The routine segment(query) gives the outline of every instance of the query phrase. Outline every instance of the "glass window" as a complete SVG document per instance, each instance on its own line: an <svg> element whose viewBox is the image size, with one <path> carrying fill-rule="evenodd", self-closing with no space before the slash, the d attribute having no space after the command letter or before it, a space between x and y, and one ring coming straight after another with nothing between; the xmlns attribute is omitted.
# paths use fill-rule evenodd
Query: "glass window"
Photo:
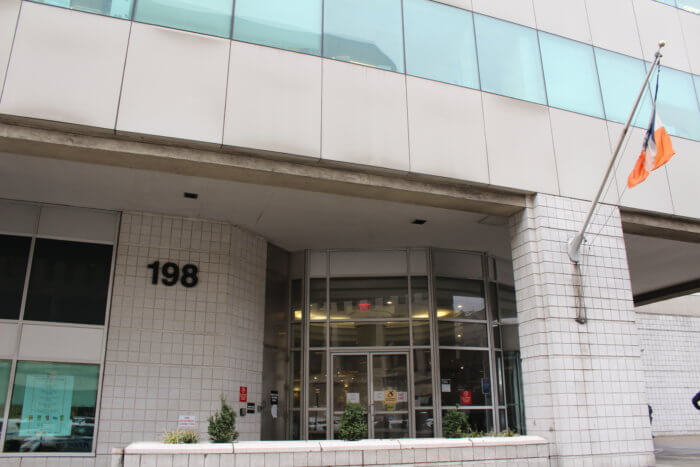
<svg viewBox="0 0 700 467"><path fill-rule="evenodd" d="M327 424L326 423L326 414L325 410L310 410L308 418L308 440L326 439Z"/></svg>
<svg viewBox="0 0 700 467"><path fill-rule="evenodd" d="M309 408L321 408L326 407L326 353L316 351L314 352L309 352Z"/></svg>
<svg viewBox="0 0 700 467"><path fill-rule="evenodd" d="M502 284L498 284L497 289L497 319L501 320L517 318L517 308L515 290L513 286Z"/></svg>
<svg viewBox="0 0 700 467"><path fill-rule="evenodd" d="M487 325L455 321L440 321L438 326L439 330L439 344L443 346L482 347L488 347Z"/></svg>
<svg viewBox="0 0 700 467"><path fill-rule="evenodd" d="M462 350L440 349L440 358L441 399L443 408L452 407L457 405L464 406L472 405L477 406L492 405L491 397L489 357L488 351L472 350Z"/></svg>
<svg viewBox="0 0 700 467"><path fill-rule="evenodd" d="M409 345L409 321L402 321L400 322L337 322L331 324L330 345L334 347L379 346L405 346Z"/></svg>
<svg viewBox="0 0 700 467"><path fill-rule="evenodd" d="M324 11L323 56L329 58L400 72L404 72L403 56L402 19L401 0L324 0Z"/></svg>
<svg viewBox="0 0 700 467"><path fill-rule="evenodd" d="M411 277L411 288L412 302L411 300L412 316L415 319L429 319L429 304L428 281L427 277Z"/></svg>
<svg viewBox="0 0 700 467"><path fill-rule="evenodd" d="M655 0L657 1L661 3L662 3L676 7L676 0Z"/></svg>
<svg viewBox="0 0 700 467"><path fill-rule="evenodd" d="M85 324L104 324L112 253L112 246L56 240L36 239L24 317L29 320L80 323Z"/></svg>
<svg viewBox="0 0 700 467"><path fill-rule="evenodd" d="M326 279L311 279L309 283L310 285L309 297L310 307L310 320L327 320L326 301Z"/></svg>
<svg viewBox="0 0 700 467"><path fill-rule="evenodd" d="M476 14L474 18L477 38L477 46L482 90L542 104L547 103L541 65L540 55L536 31L531 28Z"/></svg>
<svg viewBox="0 0 700 467"><path fill-rule="evenodd" d="M554 35L539 31L539 36L548 102L550 106L598 117L604 117L602 101L593 50L592 46Z"/></svg>
<svg viewBox="0 0 700 467"><path fill-rule="evenodd" d="M99 372L99 365L32 362L17 362L4 449L8 452L91 452L94 434L95 414Z"/></svg>
<svg viewBox="0 0 700 467"><path fill-rule="evenodd" d="M700 140L700 111L697 100L692 98L695 92L692 75L673 69L661 67L659 78L659 89L657 103L657 114L663 122L668 132L673 135L693 139ZM652 90L654 90L656 73L655 71L652 78Z"/></svg>
<svg viewBox="0 0 700 467"><path fill-rule="evenodd" d="M493 425L492 410L488 409L484 409L480 410L462 410L467 417L467 421L472 431L486 433L493 431ZM443 421L445 416L446 411L443 411Z"/></svg>
<svg viewBox="0 0 700 467"><path fill-rule="evenodd" d="M19 317L24 285L26 277L26 269L29 257L31 239L27 237L0 235L0 271L2 271L3 278L0 282L0 319L18 319Z"/></svg>
<svg viewBox="0 0 700 467"><path fill-rule="evenodd" d="M294 1L284 0L236 0L235 7L233 34L233 39L320 56L321 50L321 36L322 6L321 0L298 0Z"/></svg>
<svg viewBox="0 0 700 467"><path fill-rule="evenodd" d="M295 279L291 281L290 290L290 303L291 319L294 321L301 321L303 312L302 296L302 281L299 279Z"/></svg>
<svg viewBox="0 0 700 467"><path fill-rule="evenodd" d="M429 349L418 349L414 351L414 369L415 407L430 407L433 405L432 392L432 370L431 353Z"/></svg>
<svg viewBox="0 0 700 467"><path fill-rule="evenodd" d="M696 95L698 103L699 106L700 104L700 76L696 75L693 75L694 82L695 86Z"/></svg>
<svg viewBox="0 0 700 467"><path fill-rule="evenodd" d="M292 351L291 356L292 372L291 370L293 384L292 387L292 407L296 408L300 408L301 384L301 351Z"/></svg>
<svg viewBox="0 0 700 467"><path fill-rule="evenodd" d="M413 332L413 345L418 346L424 346L430 345L430 328L429 321L425 320L426 321L421 320L419 321L415 320L412 322Z"/></svg>
<svg viewBox="0 0 700 467"><path fill-rule="evenodd" d="M678 8L682 9L691 13L700 14L700 0L677 0L677 4Z"/></svg>
<svg viewBox="0 0 700 467"><path fill-rule="evenodd" d="M309 347L326 347L326 335L327 323L310 323L309 328Z"/></svg>
<svg viewBox="0 0 700 467"><path fill-rule="evenodd" d="M472 13L464 10L426 0L404 0L404 15L406 58L406 70L408 74L439 81L479 89L478 74Z"/></svg>
<svg viewBox="0 0 700 467"><path fill-rule="evenodd" d="M301 347L301 323L292 323L291 326L291 340L292 348L297 349Z"/></svg>
<svg viewBox="0 0 700 467"><path fill-rule="evenodd" d="M133 2L133 0L33 0L42 3L67 8L120 18L126 19L130 19Z"/></svg>
<svg viewBox="0 0 700 467"><path fill-rule="evenodd" d="M606 116L608 120L620 123L625 123L632 108L635 99L645 76L645 67L641 60L624 55L598 48L594 48ZM635 118L633 122L635 126L644 127L648 126L651 100L648 91L641 102Z"/></svg>
<svg viewBox="0 0 700 467"><path fill-rule="evenodd" d="M331 320L353 319L400 318L408 317L408 282L407 277L391 277L387 278L338 278L330 279L330 314Z"/></svg>
<svg viewBox="0 0 700 467"><path fill-rule="evenodd" d="M456 318L482 320L486 320L485 300L483 286L483 282L477 280L455 279L440 277L435 278L436 288L437 318Z"/></svg>
<svg viewBox="0 0 700 467"><path fill-rule="evenodd" d="M134 15L134 20L141 22L190 31L223 37L230 37L231 20L233 5L233 0L138 0Z"/></svg>
<svg viewBox="0 0 700 467"><path fill-rule="evenodd" d="M0 360L0 430L2 430L5 404L9 382L10 371L11 367L11 362L4 360Z"/></svg>
<svg viewBox="0 0 700 467"><path fill-rule="evenodd" d="M433 412L432 410L416 410L415 414L416 434L416 438L432 438L434 435L433 429L434 425Z"/></svg>

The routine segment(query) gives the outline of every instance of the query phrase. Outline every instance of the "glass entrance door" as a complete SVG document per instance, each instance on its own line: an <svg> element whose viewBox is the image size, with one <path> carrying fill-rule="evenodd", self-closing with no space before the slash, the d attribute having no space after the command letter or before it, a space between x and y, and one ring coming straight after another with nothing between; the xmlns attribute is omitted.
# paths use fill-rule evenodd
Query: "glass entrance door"
<svg viewBox="0 0 700 467"><path fill-rule="evenodd" d="M348 403L357 403L367 411L368 421L368 438L384 439L389 438L405 438L411 436L411 428L409 404L410 400L408 378L408 353L365 352L367 353L333 353L332 356L334 437L337 437L338 424L343 411Z"/></svg>

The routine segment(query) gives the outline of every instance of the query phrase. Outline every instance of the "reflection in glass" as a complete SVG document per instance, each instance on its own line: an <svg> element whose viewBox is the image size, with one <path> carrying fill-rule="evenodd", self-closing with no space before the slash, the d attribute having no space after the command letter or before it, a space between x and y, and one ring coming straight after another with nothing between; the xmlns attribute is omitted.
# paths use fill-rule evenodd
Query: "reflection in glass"
<svg viewBox="0 0 700 467"><path fill-rule="evenodd" d="M625 123L638 92L638 86L642 83L645 76L645 69L643 61L638 59L606 50L594 48L606 116L608 120L620 123ZM650 109L650 98L648 90L644 95L639 108L633 121L635 126L646 127L649 121ZM641 83L631 87L630 83Z"/></svg>
<svg viewBox="0 0 700 467"><path fill-rule="evenodd" d="M696 14L700 14L700 0L677 0L677 7L686 11Z"/></svg>
<svg viewBox="0 0 700 467"><path fill-rule="evenodd" d="M430 328L429 321L417 320L412 321L413 333L413 345L417 346L424 345L430 345Z"/></svg>
<svg viewBox="0 0 700 467"><path fill-rule="evenodd" d="M474 18L476 31L481 84L482 90L542 104L547 103L541 65L540 55L536 31L527 27L485 16L476 14Z"/></svg>
<svg viewBox="0 0 700 467"><path fill-rule="evenodd" d="M422 349L418 350L414 350L414 394L416 407L431 407L433 403L432 394L432 370L431 353L429 349Z"/></svg>
<svg viewBox="0 0 700 467"><path fill-rule="evenodd" d="M228 38L230 35L233 0L199 0L195 1L187 0L138 0L135 10L133 19L136 21L195 32Z"/></svg>
<svg viewBox="0 0 700 467"><path fill-rule="evenodd" d="M599 85L594 54L592 46L540 31L539 36L548 101L550 106L598 117L604 117L602 100Z"/></svg>
<svg viewBox="0 0 700 467"><path fill-rule="evenodd" d="M366 409L368 405L367 366L367 357L364 355L333 355L333 410L343 412L347 403L357 403Z"/></svg>
<svg viewBox="0 0 700 467"><path fill-rule="evenodd" d="M401 0L324 0L324 11L323 56L325 57L375 67L391 71L404 72L403 59L402 17Z"/></svg>
<svg viewBox="0 0 700 467"><path fill-rule="evenodd" d="M412 317L415 319L429 319L429 302L428 281L427 277L417 277L411 277L411 299Z"/></svg>
<svg viewBox="0 0 700 467"><path fill-rule="evenodd" d="M327 315L326 300L327 300L326 279L311 279L309 282L310 288L309 292L310 312L309 320L323 320L327 319Z"/></svg>
<svg viewBox="0 0 700 467"><path fill-rule="evenodd" d="M661 67L659 78L660 80L657 104L657 112L668 132L673 135L700 140L700 111L697 100L692 98L695 90L691 75L671 68Z"/></svg>
<svg viewBox="0 0 700 467"><path fill-rule="evenodd" d="M440 349L440 358L441 399L443 407L472 405L477 406L490 405L492 402L488 351L468 350L458 350Z"/></svg>
<svg viewBox="0 0 700 467"><path fill-rule="evenodd" d="M293 410L291 418L291 440L301 440L300 414L300 410Z"/></svg>
<svg viewBox="0 0 700 467"><path fill-rule="evenodd" d="M404 0L404 11L406 62L407 73L412 75L467 87L478 89L478 75L472 13L464 10L426 0Z"/></svg>
<svg viewBox="0 0 700 467"><path fill-rule="evenodd" d="M517 308L515 290L513 286L502 284L498 284L497 291L497 299L496 304L498 309L497 314L499 320L509 319L513 319L517 318Z"/></svg>
<svg viewBox="0 0 700 467"><path fill-rule="evenodd" d="M0 319L19 319L23 290L26 277L26 270L29 258L29 254L31 242L31 238L18 236L0 235L0 271L2 271L2 280L0 280Z"/></svg>
<svg viewBox="0 0 700 467"><path fill-rule="evenodd" d="M493 426L492 409L478 409L476 410L461 410L467 415L468 423L472 430L485 433L492 432L494 428ZM444 419L446 411L443 411L443 419Z"/></svg>
<svg viewBox="0 0 700 467"><path fill-rule="evenodd" d="M434 435L434 427L433 410L416 410L415 414L416 432L416 438L432 438Z"/></svg>
<svg viewBox="0 0 700 467"><path fill-rule="evenodd" d="M327 323L309 323L309 347L326 347L326 339Z"/></svg>
<svg viewBox="0 0 700 467"><path fill-rule="evenodd" d="M403 354L391 354L389 355L373 355L372 360L373 397L374 411L381 412L387 411L391 412L408 410L408 392L407 355ZM380 437L375 433L375 436Z"/></svg>
<svg viewBox="0 0 700 467"><path fill-rule="evenodd" d="M11 366L11 362L6 360L0 360L0 430L2 430L5 405L9 382L10 370Z"/></svg>
<svg viewBox="0 0 700 467"><path fill-rule="evenodd" d="M442 346L482 347L488 347L487 325L474 323L447 321L440 321L438 325L439 329L439 344Z"/></svg>
<svg viewBox="0 0 700 467"><path fill-rule="evenodd" d="M292 378L292 407L296 408L300 408L301 386L301 351L292 351L291 354L292 372L291 370Z"/></svg>
<svg viewBox="0 0 700 467"><path fill-rule="evenodd" d="M302 299L303 296L302 291L302 283L301 279L295 279L291 281L290 288L290 305L291 319L294 321L302 321L302 313L303 308Z"/></svg>
<svg viewBox="0 0 700 467"><path fill-rule="evenodd" d="M326 421L326 410L310 410L308 420L308 439L312 440L321 439L326 439L327 424Z"/></svg>
<svg viewBox="0 0 700 467"><path fill-rule="evenodd" d="M309 353L309 408L322 408L326 406L326 353L324 352L313 351Z"/></svg>
<svg viewBox="0 0 700 467"><path fill-rule="evenodd" d="M25 310L24 319L29 320L79 323L84 324L104 324L112 253L112 246L95 244L43 239L36 239Z"/></svg>
<svg viewBox="0 0 700 467"><path fill-rule="evenodd" d="M486 320L485 300L483 286L483 282L478 280L454 279L441 277L437 277L435 281L436 285L437 318L456 318L482 320Z"/></svg>
<svg viewBox="0 0 700 467"><path fill-rule="evenodd" d="M103 15L126 19L130 19L133 0L35 0L36 2L82 11Z"/></svg>
<svg viewBox="0 0 700 467"><path fill-rule="evenodd" d="M409 413L398 413L396 414L378 414L373 416L374 437L378 439L384 439L409 438Z"/></svg>
<svg viewBox="0 0 700 467"><path fill-rule="evenodd" d="M522 374L520 356L520 351L514 351L510 352L504 352L504 369L506 389L506 398L507 406L506 406L509 429L521 434L526 434L525 424L524 401L522 391Z"/></svg>
<svg viewBox="0 0 700 467"><path fill-rule="evenodd" d="M95 413L99 370L99 365L32 362L17 362L4 449L7 452L91 452L94 437Z"/></svg>
<svg viewBox="0 0 700 467"><path fill-rule="evenodd" d="M301 324L299 323L295 323L291 324L291 338L292 348L300 348L301 346Z"/></svg>
<svg viewBox="0 0 700 467"><path fill-rule="evenodd" d="M357 319L394 318L408 317L408 281L406 277L390 277L386 278L334 278L330 280L330 320Z"/></svg>
<svg viewBox="0 0 700 467"><path fill-rule="evenodd" d="M330 337L330 345L334 347L379 346L405 346L409 345L409 321L393 322L337 322L331 324Z"/></svg>
<svg viewBox="0 0 700 467"><path fill-rule="evenodd" d="M321 55L321 38L322 0L297 0L292 2L288 0L236 0L233 33L233 39L248 42L315 55Z"/></svg>

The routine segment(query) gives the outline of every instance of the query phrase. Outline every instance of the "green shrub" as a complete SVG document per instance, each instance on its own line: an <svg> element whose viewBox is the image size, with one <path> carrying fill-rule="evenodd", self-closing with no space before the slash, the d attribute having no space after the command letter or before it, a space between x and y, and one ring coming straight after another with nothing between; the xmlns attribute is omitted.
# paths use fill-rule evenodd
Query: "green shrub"
<svg viewBox="0 0 700 467"><path fill-rule="evenodd" d="M238 438L238 433L235 429L235 422L236 416L234 412L222 396L221 401L221 409L208 419L209 424L208 431L211 440L215 443L230 443L234 441Z"/></svg>
<svg viewBox="0 0 700 467"><path fill-rule="evenodd" d="M367 437L367 428L366 413L359 404L353 404L351 403L346 405L345 409L341 417L338 432L340 440L341 439L350 441L362 439Z"/></svg>
<svg viewBox="0 0 700 467"><path fill-rule="evenodd" d="M467 415L462 411L455 409L450 409L444 414L442 423L443 431L443 436L446 438L461 438L466 437L473 433L468 423Z"/></svg>
<svg viewBox="0 0 700 467"><path fill-rule="evenodd" d="M167 432L163 435L163 442L167 444L195 444L199 442L200 437L198 432L193 430L177 430L173 431Z"/></svg>

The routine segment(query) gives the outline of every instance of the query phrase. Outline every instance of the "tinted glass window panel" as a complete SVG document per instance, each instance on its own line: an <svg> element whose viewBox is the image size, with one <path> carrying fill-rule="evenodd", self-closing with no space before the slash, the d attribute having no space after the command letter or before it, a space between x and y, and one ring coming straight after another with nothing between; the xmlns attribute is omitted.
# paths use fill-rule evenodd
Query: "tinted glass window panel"
<svg viewBox="0 0 700 467"><path fill-rule="evenodd" d="M481 347L488 347L487 325L483 324L447 321L440 321L438 325L439 333L439 342L441 346Z"/></svg>
<svg viewBox="0 0 700 467"><path fill-rule="evenodd" d="M35 362L18 362L15 375L6 436L4 448L6 452L46 452L50 451L69 452L91 452L94 434L96 400L99 374L99 365L53 363Z"/></svg>
<svg viewBox="0 0 700 467"><path fill-rule="evenodd" d="M21 303L31 242L31 239L27 237L0 235L0 271L2 271L3 278L0 282L0 319L18 319L20 313Z"/></svg>
<svg viewBox="0 0 700 467"><path fill-rule="evenodd" d="M412 318L417 319L429 319L429 304L428 281L427 277L411 277L411 289L412 301L411 299Z"/></svg>
<svg viewBox="0 0 700 467"><path fill-rule="evenodd" d="M308 418L308 440L325 440L327 436L326 433L327 426L326 419L326 412L317 410L310 410Z"/></svg>
<svg viewBox="0 0 700 467"><path fill-rule="evenodd" d="M490 375L488 351L472 350L460 350L440 349L440 371L442 407L461 405L467 405L482 406L491 404ZM471 404L467 403L471 399Z"/></svg>
<svg viewBox="0 0 700 467"><path fill-rule="evenodd" d="M415 407L431 407L433 403L432 394L432 370L431 353L429 349L418 349L414 351L414 367Z"/></svg>
<svg viewBox="0 0 700 467"><path fill-rule="evenodd" d="M541 65L540 55L536 31L527 27L480 15L474 15L477 40L477 46L482 90L542 104L547 103Z"/></svg>
<svg viewBox="0 0 700 467"><path fill-rule="evenodd" d="M563 109L602 118L604 115L593 49L590 45L567 39L540 31L539 35L547 95L549 105Z"/></svg>
<svg viewBox="0 0 700 467"><path fill-rule="evenodd" d="M404 15L406 58L406 70L408 74L444 82L478 89L478 74L472 13L456 8L426 0L404 0Z"/></svg>
<svg viewBox="0 0 700 467"><path fill-rule="evenodd" d="M700 76L696 75L693 75L697 100L698 102L699 107L700 105Z"/></svg>
<svg viewBox="0 0 700 467"><path fill-rule="evenodd" d="M404 72L403 55L402 20L401 0L324 0L324 19L323 52L324 57L400 72Z"/></svg>
<svg viewBox="0 0 700 467"><path fill-rule="evenodd" d="M311 323L309 326L309 343L310 347L326 347L326 335L327 323Z"/></svg>
<svg viewBox="0 0 700 467"><path fill-rule="evenodd" d="M321 38L322 4L321 0L237 0L235 6L233 39L315 55L321 55Z"/></svg>
<svg viewBox="0 0 700 467"><path fill-rule="evenodd" d="M432 410L417 410L415 413L416 435L417 438L432 438L434 435L434 423L433 414Z"/></svg>
<svg viewBox="0 0 700 467"><path fill-rule="evenodd" d="M700 0L677 0L677 6L682 9L691 13L700 14Z"/></svg>
<svg viewBox="0 0 700 467"><path fill-rule="evenodd" d="M659 1L661 3L668 4L666 5L676 6L676 0L656 0Z"/></svg>
<svg viewBox="0 0 700 467"><path fill-rule="evenodd" d="M52 5L109 16L126 19L130 19L132 10L133 0L33 0L42 3Z"/></svg>
<svg viewBox="0 0 700 467"><path fill-rule="evenodd" d="M471 429L474 431L486 433L493 431L493 427L492 410L488 409L483 409L479 410L461 410L467 417L468 423ZM445 418L446 411L443 411L443 421Z"/></svg>
<svg viewBox="0 0 700 467"><path fill-rule="evenodd" d="M10 372L11 366L11 362L4 360L0 360L0 430L2 429L5 404L8 389Z"/></svg>
<svg viewBox="0 0 700 467"><path fill-rule="evenodd" d="M79 323L84 324L104 324L112 253L112 246L56 240L36 239L24 317L28 320Z"/></svg>
<svg viewBox="0 0 700 467"><path fill-rule="evenodd" d="M327 295L326 284L326 279L311 279L309 283L310 285L309 295L310 313L310 320L323 320L327 319L326 302Z"/></svg>
<svg viewBox="0 0 700 467"><path fill-rule="evenodd" d="M322 408L326 407L326 352L309 352L309 408Z"/></svg>
<svg viewBox="0 0 700 467"><path fill-rule="evenodd" d="M657 113L670 134L692 139L700 140L700 111L697 100L693 98L695 91L692 75L673 69L661 67L657 107ZM655 71L652 77L653 90L655 86L657 75Z"/></svg>
<svg viewBox="0 0 700 467"><path fill-rule="evenodd" d="M486 319L485 300L483 286L483 282L477 280L455 279L440 277L436 277L436 291L437 313L437 318L456 318L482 320Z"/></svg>
<svg viewBox="0 0 700 467"><path fill-rule="evenodd" d="M631 110L640 87L645 77L645 68L642 60L594 47L606 117L609 120L620 123L625 123ZM650 109L650 97L647 91L633 121L635 126L644 127L648 125Z"/></svg>
<svg viewBox="0 0 700 467"><path fill-rule="evenodd" d="M292 407L296 408L300 408L301 392L301 351L291 351L292 377Z"/></svg>
<svg viewBox="0 0 700 467"><path fill-rule="evenodd" d="M231 19L233 4L233 0L138 0L134 15L134 20L141 22L190 31L223 37L230 37Z"/></svg>
<svg viewBox="0 0 700 467"><path fill-rule="evenodd" d="M331 324L330 345L334 347L403 346L409 345L409 321L403 322L337 322Z"/></svg>
<svg viewBox="0 0 700 467"><path fill-rule="evenodd" d="M413 335L413 345L417 346L430 345L430 328L429 321L417 320L412 321Z"/></svg>
<svg viewBox="0 0 700 467"><path fill-rule="evenodd" d="M330 279L330 320L353 319L400 318L408 318L408 277L375 278L336 278Z"/></svg>

